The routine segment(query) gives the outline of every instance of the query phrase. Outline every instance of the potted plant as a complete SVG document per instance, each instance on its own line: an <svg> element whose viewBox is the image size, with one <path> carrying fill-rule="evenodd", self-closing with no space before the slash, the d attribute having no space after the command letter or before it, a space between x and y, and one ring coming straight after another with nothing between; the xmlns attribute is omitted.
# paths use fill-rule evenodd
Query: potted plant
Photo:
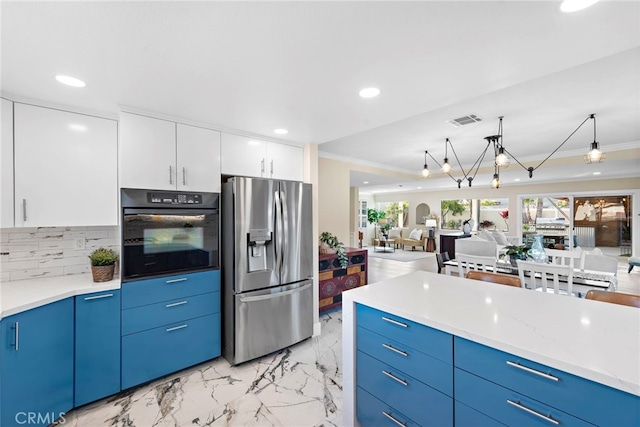
<svg viewBox="0 0 640 427"><path fill-rule="evenodd" d="M336 253L341 267L345 269L348 265L348 259L343 243L339 241L336 236L328 232L322 232L319 239L320 241L320 253Z"/></svg>
<svg viewBox="0 0 640 427"><path fill-rule="evenodd" d="M114 250L101 247L92 252L89 256L91 264L91 268L94 282L104 282L112 280L113 278L115 268L115 264L118 260L118 256Z"/></svg>
<svg viewBox="0 0 640 427"><path fill-rule="evenodd" d="M500 254L500 258L504 258L507 255L512 266L517 267L517 259L525 260L528 258L528 254L531 246L525 245L509 245L504 247L505 251L504 253Z"/></svg>

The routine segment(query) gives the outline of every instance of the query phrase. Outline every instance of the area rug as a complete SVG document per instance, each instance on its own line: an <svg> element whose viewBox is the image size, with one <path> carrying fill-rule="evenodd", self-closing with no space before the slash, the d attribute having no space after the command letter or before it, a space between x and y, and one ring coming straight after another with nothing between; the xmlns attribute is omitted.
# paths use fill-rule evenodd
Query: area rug
<svg viewBox="0 0 640 427"><path fill-rule="evenodd" d="M420 250L416 250L414 251L410 250L396 249L395 252L375 252L373 247L368 247L367 249L369 257L374 258L379 258L405 262L413 261L417 260L431 257L435 257L435 253L431 253ZM386 251L389 251L388 247Z"/></svg>

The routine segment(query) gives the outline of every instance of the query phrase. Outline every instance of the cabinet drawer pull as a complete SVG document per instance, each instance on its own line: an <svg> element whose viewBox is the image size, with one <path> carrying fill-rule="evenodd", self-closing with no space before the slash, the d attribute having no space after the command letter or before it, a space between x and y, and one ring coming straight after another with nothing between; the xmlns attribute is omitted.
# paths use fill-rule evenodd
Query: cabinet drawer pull
<svg viewBox="0 0 640 427"><path fill-rule="evenodd" d="M400 383L405 386L408 386L408 382L400 378L399 378L391 373L383 370L382 373L389 377L390 378Z"/></svg>
<svg viewBox="0 0 640 427"><path fill-rule="evenodd" d="M408 325L404 323L400 322L397 321L386 317L382 317L382 319L386 321L396 325L399 326L406 328L408 327Z"/></svg>
<svg viewBox="0 0 640 427"><path fill-rule="evenodd" d="M182 305L187 303L186 299L185 301L178 302L165 305L166 308L168 308Z"/></svg>
<svg viewBox="0 0 640 427"><path fill-rule="evenodd" d="M389 419L395 423L399 426L406 427L407 424L398 420L389 413L383 411L382 414Z"/></svg>
<svg viewBox="0 0 640 427"><path fill-rule="evenodd" d="M180 282L186 281L189 279L187 278L178 278L180 279L175 279L167 280L166 283L167 284L175 283Z"/></svg>
<svg viewBox="0 0 640 427"><path fill-rule="evenodd" d="M189 325L186 324L184 324L182 325L166 329L166 332L169 332L185 328Z"/></svg>
<svg viewBox="0 0 640 427"><path fill-rule="evenodd" d="M92 300L100 299L105 298L113 297L113 294L102 294L104 295L99 295L95 296L87 297L84 298L85 301Z"/></svg>
<svg viewBox="0 0 640 427"><path fill-rule="evenodd" d="M182 167L183 182L183 186L186 186L186 167Z"/></svg>
<svg viewBox="0 0 640 427"><path fill-rule="evenodd" d="M273 158L270 162L270 177L273 177Z"/></svg>
<svg viewBox="0 0 640 427"><path fill-rule="evenodd" d="M27 220L27 212L26 199L24 199L22 200L23 214L23 222L26 222Z"/></svg>
<svg viewBox="0 0 640 427"><path fill-rule="evenodd" d="M173 174L172 167L173 166L169 165L169 184L173 185Z"/></svg>
<svg viewBox="0 0 640 427"><path fill-rule="evenodd" d="M15 322L15 327L14 325L15 333L15 350L18 351L19 349L19 322Z"/></svg>
<svg viewBox="0 0 640 427"><path fill-rule="evenodd" d="M408 355L408 353L399 349L396 348L388 344L383 343L382 346L385 348L402 355L403 356L407 357Z"/></svg>
<svg viewBox="0 0 640 427"><path fill-rule="evenodd" d="M542 377L556 382L559 381L559 378L549 374L527 367L516 362L506 361L507 365L511 366Z"/></svg>
<svg viewBox="0 0 640 427"><path fill-rule="evenodd" d="M553 419L538 412L524 406L518 402L513 401L508 399L507 403L519 409L528 413L536 416L542 419L555 425L559 425L561 423L560 422Z"/></svg>
<svg viewBox="0 0 640 427"><path fill-rule="evenodd" d="M265 172L265 160L266 159L262 158L261 163L261 176L263 176Z"/></svg>

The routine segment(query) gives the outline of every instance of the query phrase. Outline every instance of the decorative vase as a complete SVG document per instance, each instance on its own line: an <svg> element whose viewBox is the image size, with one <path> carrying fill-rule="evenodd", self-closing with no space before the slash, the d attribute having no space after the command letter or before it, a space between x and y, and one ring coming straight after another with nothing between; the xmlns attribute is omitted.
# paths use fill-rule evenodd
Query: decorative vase
<svg viewBox="0 0 640 427"><path fill-rule="evenodd" d="M330 247L327 243L323 242L321 242L319 248L319 253L322 254L335 254L336 252L336 250Z"/></svg>
<svg viewBox="0 0 640 427"><path fill-rule="evenodd" d="M91 266L91 269L94 282L106 282L112 280L114 275L115 263L111 265L101 266Z"/></svg>
<svg viewBox="0 0 640 427"><path fill-rule="evenodd" d="M548 257L545 251L544 246L542 240L543 236L539 234L532 236L534 237L534 241L531 248L528 253L530 257L535 261L533 262L542 263L547 263Z"/></svg>

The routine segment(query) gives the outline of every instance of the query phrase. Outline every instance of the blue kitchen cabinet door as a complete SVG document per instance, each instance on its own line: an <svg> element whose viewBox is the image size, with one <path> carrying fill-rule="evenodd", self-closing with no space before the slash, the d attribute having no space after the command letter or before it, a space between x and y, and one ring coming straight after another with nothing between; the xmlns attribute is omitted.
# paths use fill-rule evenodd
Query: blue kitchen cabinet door
<svg viewBox="0 0 640 427"><path fill-rule="evenodd" d="M75 354L75 406L79 406L119 392L120 384L120 290L113 290L75 297L75 308L76 312L75 325L76 329Z"/></svg>
<svg viewBox="0 0 640 427"><path fill-rule="evenodd" d="M66 299L10 316L2 320L2 348L1 352L2 362L0 367L2 382L1 407L1 426L47 425L62 416L73 407L74 310L73 298Z"/></svg>

